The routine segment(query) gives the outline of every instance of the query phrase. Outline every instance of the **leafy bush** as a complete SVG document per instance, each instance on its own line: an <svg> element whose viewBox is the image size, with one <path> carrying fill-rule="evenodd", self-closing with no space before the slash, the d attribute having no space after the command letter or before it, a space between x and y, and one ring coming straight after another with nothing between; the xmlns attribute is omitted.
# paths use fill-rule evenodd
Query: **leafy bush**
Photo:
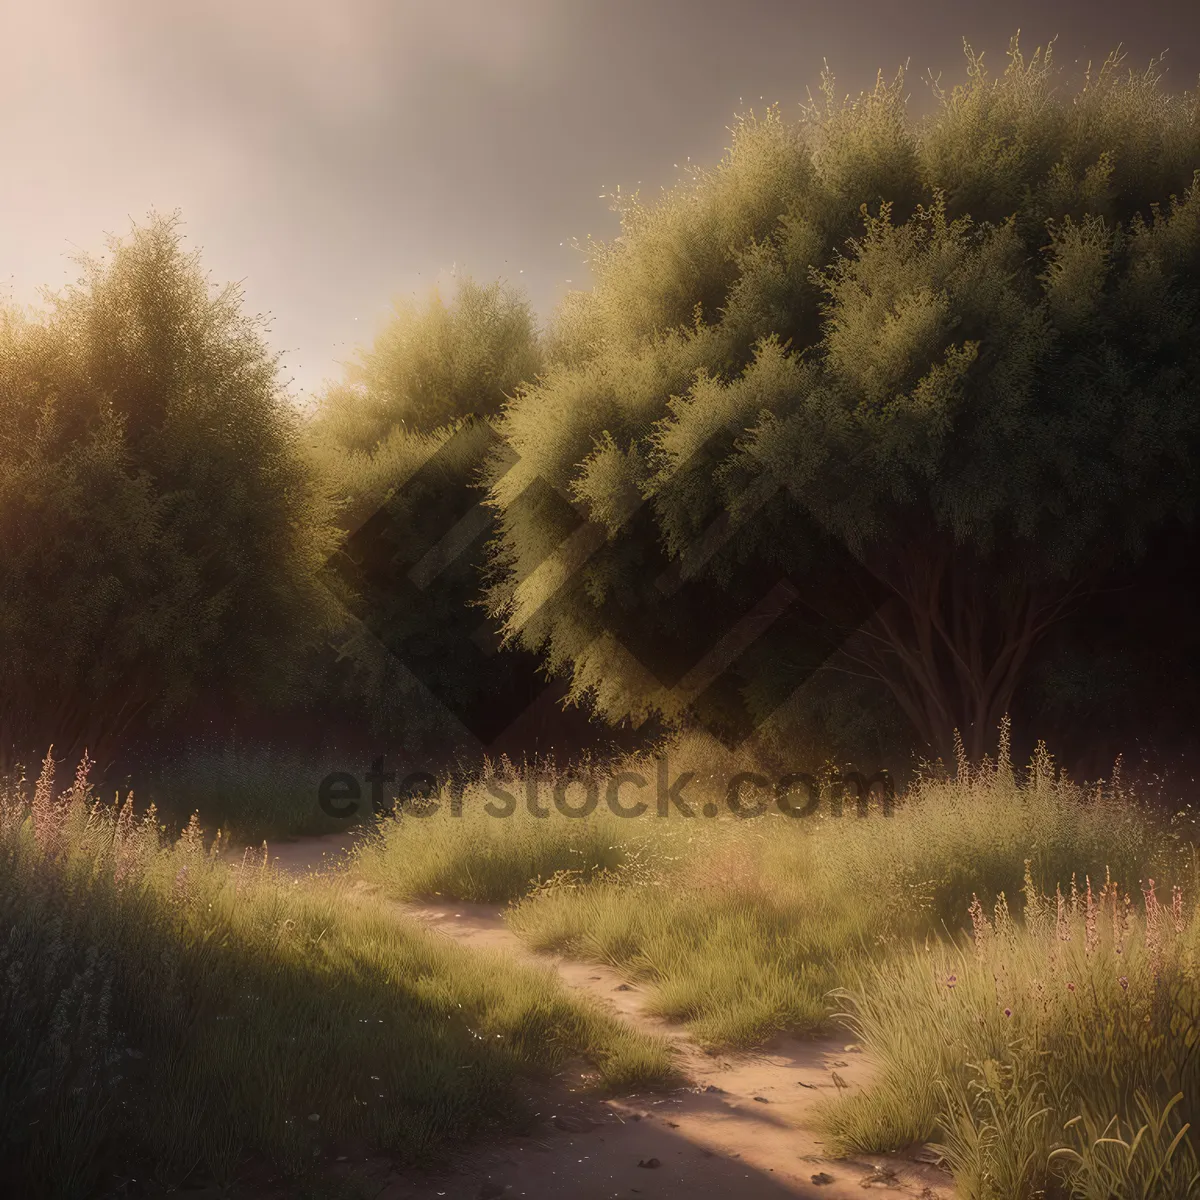
<svg viewBox="0 0 1200 1200"><path fill-rule="evenodd" d="M498 636L479 632L486 619L480 603L485 545L496 533L482 487L483 466L501 446L491 421L509 396L541 368L541 346L526 300L500 283L483 286L466 279L448 306L435 291L425 306L400 305L373 345L348 366L345 379L322 394L308 429L312 457L339 502L339 521L349 537L332 565L331 584L346 602L346 619L336 641L336 659L329 653L317 664L314 689L325 705L359 719L378 736L444 756L491 741L536 692L536 660L528 653L497 656Z"/></svg>
<svg viewBox="0 0 1200 1200"><path fill-rule="evenodd" d="M0 705L0 750L21 761L53 740L71 757L84 746L105 759L129 730L183 708L200 695L270 704L295 694L302 655L330 625L335 609L318 573L336 541L326 500L302 450L298 420L281 387L259 320L244 315L236 286L212 293L195 254L185 253L177 221L154 217L124 242L113 241L110 260L83 259L83 275L38 319L0 313L0 668L7 682Z"/></svg>
<svg viewBox="0 0 1200 1200"><path fill-rule="evenodd" d="M970 54L966 83L937 95L937 111L920 125L905 115L903 76L842 104L828 79L824 98L792 126L774 111L740 120L724 161L650 203L620 199L621 236L590 251L596 286L566 305L550 338L554 364L505 409L499 426L518 462L503 461L491 484L501 523L490 602L511 640L537 652L609 720L704 716L719 683L726 722L755 725L823 665L872 681L902 714L924 751L951 761L955 729L978 761L1041 639L1116 563L1136 559L1155 529L1191 517L1196 485L1200 330L1197 94L1169 94L1154 71L1124 75L1114 55L1072 95L1060 88L1049 51L1025 58L1014 41L1007 70L996 79ZM712 681L697 666L731 629L752 615L768 628ZM529 502L535 481L550 484L539 504ZM791 606L762 607L782 589Z"/></svg>
<svg viewBox="0 0 1200 1200"><path fill-rule="evenodd" d="M485 286L465 277L458 282L453 300L447 304L435 289L424 304L397 302L391 317L368 350L360 350L346 368L345 379L322 395L313 421L317 441L349 451L370 452L401 426L413 433L427 433L468 416L493 417L521 384L532 380L542 364L537 331L528 303L520 293L498 282Z"/></svg>

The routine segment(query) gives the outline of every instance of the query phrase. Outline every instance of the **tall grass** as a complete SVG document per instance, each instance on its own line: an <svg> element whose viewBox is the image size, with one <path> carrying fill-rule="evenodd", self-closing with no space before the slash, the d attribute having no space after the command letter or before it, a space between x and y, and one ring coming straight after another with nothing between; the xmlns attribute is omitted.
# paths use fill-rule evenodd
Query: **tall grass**
<svg viewBox="0 0 1200 1200"><path fill-rule="evenodd" d="M602 1080L615 1087L642 1086L670 1076L668 1050L564 992L549 973L494 954L468 952L385 910L363 904L343 882L283 880L252 857L230 866L193 821L178 841L167 841L153 811L136 820L129 802L119 809L96 802L83 765L67 792L57 793L48 761L34 787L11 790L0 805L0 1095L0 1176L41 1197L83 1197L105 1175L137 1165L165 1185L207 1178L226 1184L253 1155L298 1175L343 1145L364 1144L414 1162L435 1153L441 1145L521 1120L520 1078L552 1071L577 1054L591 1060Z"/></svg>
<svg viewBox="0 0 1200 1200"><path fill-rule="evenodd" d="M349 821L328 816L318 804L320 782L325 776L345 765L284 749L259 746L249 747L232 742L216 745L197 743L187 748L169 763L158 766L136 782L137 789L156 803L161 813L177 816L182 824L195 811L207 829L223 828L229 838L242 843L254 843L260 840L331 833L347 828Z"/></svg>
<svg viewBox="0 0 1200 1200"><path fill-rule="evenodd" d="M888 1149L931 1138L939 1140L964 1200L1018 1200L1050 1193L1095 1200L1127 1196L1177 1198L1200 1196L1200 1164L1190 1132L1200 1109L1200 977L1197 973L1200 923L1177 886L1164 906L1153 881L1147 880L1139 907L1114 880L1082 882L1046 898L1027 876L1023 925L1015 923L1002 896L989 914L978 900L971 907L973 935L959 944L943 942L858 969L847 992L853 1025L880 1069L872 1088L829 1105L824 1115L826 1127L843 1150Z"/></svg>
<svg viewBox="0 0 1200 1200"><path fill-rule="evenodd" d="M418 802L402 807L395 820L380 823L376 836L365 841L357 857L355 872L397 899L443 897L472 902L503 903L523 898L552 879L597 880L619 873L646 873L653 863L660 868L671 844L673 830L657 830L647 821L618 819L601 804L588 817L567 817L555 808L552 796L557 777L540 772L517 777L507 772L455 788L446 785L431 807ZM584 803L578 787L562 791L567 808ZM532 815L531 805L548 811L544 816Z"/></svg>
<svg viewBox="0 0 1200 1200"><path fill-rule="evenodd" d="M642 818L617 819L601 805L588 818L530 817L520 780L502 785L522 801L508 817L488 816L486 788L468 789L456 817L445 800L435 816L405 818L385 830L359 863L363 872L398 896L437 895L467 900L514 901L509 923L532 947L610 963L651 986L650 1007L665 1017L686 1022L695 1038L710 1045L750 1046L781 1030L812 1031L828 1025L836 1005L831 994L866 963L905 954L911 941L961 930L975 893L991 902L1000 892L1019 899L1028 863L1034 881L1050 892L1076 875L1183 879L1189 864L1165 823L1115 786L1087 790L1062 777L1042 749L1019 779L1002 744L998 758L971 772L963 763L956 777L919 779L890 818L874 807L865 820L850 805L836 818L827 794L817 815L798 820L772 809L755 819L736 819L726 810L724 783L704 775L691 795L696 812L708 801L723 813L713 818L659 817L654 806Z"/></svg>
<svg viewBox="0 0 1200 1200"><path fill-rule="evenodd" d="M687 1024L700 1042L749 1046L780 1030L812 1030L836 1020L849 1024L878 1065L873 1085L825 1105L822 1118L832 1143L844 1151L885 1151L932 1139L940 1145L964 1200L1175 1198L1200 1196L1200 1162L1192 1135L1200 1098L1200 924L1192 826L1141 806L1115 779L1100 787L1081 788L1062 776L1041 746L1024 772L1013 771L1003 739L998 758L948 777L921 777L892 815L828 815L797 821L775 812L756 819L610 818L446 816L422 835L411 822L386 831L369 869L404 890L495 900L518 898L508 920L532 946L611 963L651 986L650 1008ZM712 781L696 800L724 800Z"/></svg>

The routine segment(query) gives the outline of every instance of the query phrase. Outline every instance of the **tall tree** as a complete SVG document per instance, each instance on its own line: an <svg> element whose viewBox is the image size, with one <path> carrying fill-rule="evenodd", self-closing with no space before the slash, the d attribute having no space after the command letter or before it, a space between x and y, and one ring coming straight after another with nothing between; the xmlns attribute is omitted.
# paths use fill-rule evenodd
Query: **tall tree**
<svg viewBox="0 0 1200 1200"><path fill-rule="evenodd" d="M180 710L202 693L261 703L283 701L296 685L295 662L335 619L336 610L320 580L320 568L337 543L330 507L302 449L300 422L278 379L276 358L266 346L262 320L244 315L237 287L214 290L194 253L185 252L177 219L154 216L123 241L113 240L107 260L83 258L81 276L36 317L9 311L0 316L0 669L6 681L0 701L0 736L6 756L41 754L52 741L61 754L107 755L133 727Z"/></svg>
<svg viewBox="0 0 1200 1200"><path fill-rule="evenodd" d="M1114 55L1071 96L1061 91L1049 49L1026 60L1014 40L1005 73L993 79L969 50L965 83L943 92L927 122L908 120L901 77L849 103L835 102L832 82L796 126L771 113L740 123L725 161L651 205L623 202L621 237L592 251L595 287L566 305L551 336L558 362L505 412L500 429L519 460L492 483L502 531L491 604L513 640L538 649L611 719L704 709L717 671L756 720L816 667L855 673L890 691L928 751L949 756L957 729L975 757L1010 704L1034 645L1115 558L1138 554L1150 530L1193 507L1200 398L1200 129L1196 96L1168 94L1155 71L1125 73ZM528 501L537 482L551 485L541 504Z"/></svg>
<svg viewBox="0 0 1200 1200"><path fill-rule="evenodd" d="M347 366L346 377L321 395L308 432L315 460L341 504L339 519L348 539L334 560L332 582L346 603L347 620L337 641L337 661L324 657L318 689L331 704L370 725L376 737L392 738L410 752L421 746L447 751L473 746L472 739L488 744L540 688L530 653L496 656L500 640L481 604L483 549L494 534L492 515L484 506L483 465L500 442L492 423L509 396L539 371L542 357L538 331L524 296L500 283L482 285L466 278L448 303L435 291L425 304L399 304L373 344Z"/></svg>

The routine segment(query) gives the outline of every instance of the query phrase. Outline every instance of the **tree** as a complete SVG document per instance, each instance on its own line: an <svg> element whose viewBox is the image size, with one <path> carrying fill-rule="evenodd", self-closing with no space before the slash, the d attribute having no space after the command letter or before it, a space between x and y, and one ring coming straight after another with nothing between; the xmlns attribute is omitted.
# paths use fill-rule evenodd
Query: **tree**
<svg viewBox="0 0 1200 1200"><path fill-rule="evenodd" d="M935 86L937 111L922 124L906 118L902 76L849 103L835 103L832 82L796 126L771 112L739 123L727 158L651 206L622 202L622 236L591 254L596 286L564 308L551 337L558 361L505 412L500 429L519 461L492 482L502 533L490 601L512 640L537 649L610 719L695 711L713 691L695 652L670 667L654 639L710 650L745 612L750 630L733 661L716 667L757 720L819 665L887 686L926 749L949 757L957 729L976 758L1011 702L1032 649L1113 560L1138 554L1151 530L1193 508L1200 395L1200 135L1196 95L1169 95L1155 72L1123 74L1115 54L1071 97L1059 92L1049 49L1025 60L1014 40L1006 72L994 80L968 49L968 80L948 93ZM539 479L553 493L540 505L526 499Z"/></svg>
<svg viewBox="0 0 1200 1200"><path fill-rule="evenodd" d="M525 299L500 283L483 286L464 278L448 306L436 291L425 305L399 305L376 340L319 399L309 430L312 455L340 502L339 521L348 538L334 561L333 585L341 594L349 614L337 640L337 663L325 656L316 687L331 707L355 713L378 735L399 739L410 752L425 741L444 752L471 745L461 726L487 744L539 688L532 654L494 655L499 643L481 606L483 549L494 533L491 515L483 506L482 469L500 441L491 423L509 396L541 367L540 339ZM433 569L440 547L451 547ZM429 704L429 691L441 704Z"/></svg>
<svg viewBox="0 0 1200 1200"><path fill-rule="evenodd" d="M397 300L391 317L368 350L361 351L346 365L344 380L325 390L313 428L319 440L347 451L370 453L400 426L412 433L428 433L468 416L493 417L520 383L533 379L541 364L538 334L529 305L521 293L497 281L485 286L463 277L449 305L435 288L424 305Z"/></svg>
<svg viewBox="0 0 1200 1200"><path fill-rule="evenodd" d="M277 378L277 361L265 345L262 320L244 315L236 286L213 292L195 253L185 253L177 219L154 216L124 241L112 240L108 261L84 257L81 277L36 317L9 311L0 316L0 668L6 681L0 704L0 735L6 754L42 754L50 743L69 758L86 748L100 759L134 729L183 710L202 693L247 702L281 702L294 692L298 659L334 620L335 608L320 580L320 568L337 543L328 503L304 455L297 416Z"/></svg>

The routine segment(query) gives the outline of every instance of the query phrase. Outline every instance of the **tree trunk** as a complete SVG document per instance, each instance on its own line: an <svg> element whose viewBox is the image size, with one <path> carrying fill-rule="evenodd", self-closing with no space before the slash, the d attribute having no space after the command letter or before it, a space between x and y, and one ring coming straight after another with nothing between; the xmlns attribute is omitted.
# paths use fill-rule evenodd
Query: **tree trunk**
<svg viewBox="0 0 1200 1200"><path fill-rule="evenodd" d="M1007 575L965 550L943 545L876 567L873 573L886 587L889 597L845 648L845 657L887 685L930 754L951 764L957 755L956 734L968 758L975 763L983 757L1012 701L1031 653L1048 628L1064 616L1083 588L1079 581L1035 582L1015 572Z"/></svg>

